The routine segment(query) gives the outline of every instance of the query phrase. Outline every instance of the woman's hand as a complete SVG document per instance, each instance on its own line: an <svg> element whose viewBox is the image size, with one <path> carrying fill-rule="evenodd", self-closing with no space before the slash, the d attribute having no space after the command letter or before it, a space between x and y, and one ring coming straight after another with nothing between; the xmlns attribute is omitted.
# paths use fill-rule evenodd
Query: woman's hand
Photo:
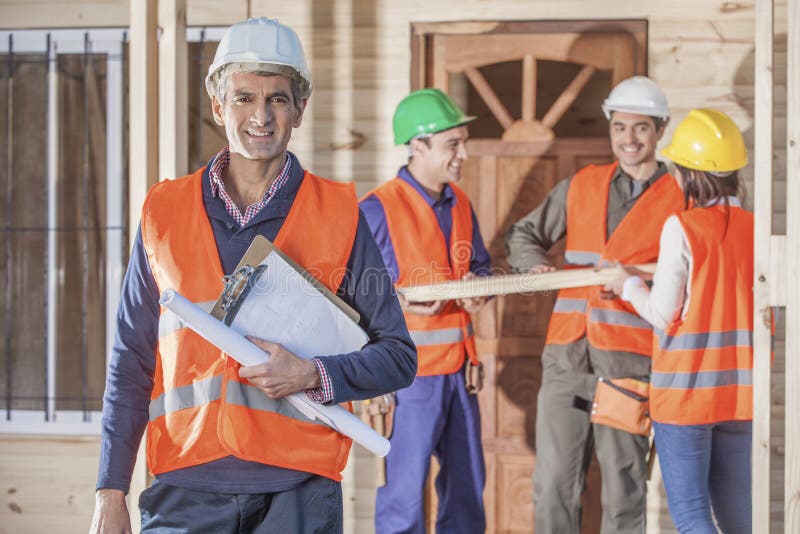
<svg viewBox="0 0 800 534"><path fill-rule="evenodd" d="M613 298L621 295L625 281L632 276L638 276L644 279L647 275L650 279L653 275L632 267L627 267L621 264L617 264L615 267L617 276L612 280L604 285L604 298Z"/></svg>

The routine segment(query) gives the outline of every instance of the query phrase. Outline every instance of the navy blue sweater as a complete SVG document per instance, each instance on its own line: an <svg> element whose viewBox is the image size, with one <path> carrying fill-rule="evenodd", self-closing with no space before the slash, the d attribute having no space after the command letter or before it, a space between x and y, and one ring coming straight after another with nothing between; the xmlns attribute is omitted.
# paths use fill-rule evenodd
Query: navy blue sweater
<svg viewBox="0 0 800 534"><path fill-rule="evenodd" d="M117 334L107 376L103 407L102 444L97 488L116 488L127 492L139 443L148 421L148 407L153 384L159 313L159 292L143 247L141 233L137 234L123 285L117 323ZM360 314L360 324L370 338L370 343L361 350L347 354L319 355L332 383L335 403L369 398L406 387L412 382L416 372L416 351L410 339L392 282L364 217L359 212L359 223L345 278L338 294ZM231 274L256 234L274 241L291 207L305 173L295 157L287 183L279 189L269 203L243 227L239 228L227 211L222 200L212 195L207 170L203 176L203 201L211 224L224 273ZM159 475L162 482L191 489L224 493L261 493L287 490L310 476L310 474L228 457L216 461ZM320 221L320 231L326 231L325 221ZM309 213L304 215L313 218L317 214Z"/></svg>

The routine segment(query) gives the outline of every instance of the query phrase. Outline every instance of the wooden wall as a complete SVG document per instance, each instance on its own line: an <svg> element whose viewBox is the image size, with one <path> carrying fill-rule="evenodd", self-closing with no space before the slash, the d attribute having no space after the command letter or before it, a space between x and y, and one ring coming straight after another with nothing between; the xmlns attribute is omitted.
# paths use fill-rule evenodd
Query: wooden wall
<svg viewBox="0 0 800 534"><path fill-rule="evenodd" d="M492 0L444 0L436 2L417 0L355 0L279 2L264 0L188 0L188 25L228 25L250 15L276 17L295 28L302 38L314 78L314 93L303 124L291 144L305 166L319 174L342 181L355 180L360 193L393 176L406 157L402 148L392 147L391 118L394 106L409 91L410 23L461 20L524 20L630 18L645 19L649 21L648 64L650 75L665 89L674 113L673 123L664 138L667 142L676 123L693 107L715 107L731 115L744 131L751 147L754 100L754 1L692 0L605 0ZM126 0L0 0L0 27L127 26L129 6ZM357 448L347 479L358 483L345 487L346 514L362 532L368 530L374 497L371 458ZM776 102L775 138L776 156L784 155L786 51L785 1L776 0L775 86ZM773 525L780 525L782 505L782 422L774 421L773 466ZM777 234L785 231L785 159L777 156L774 177L776 185L774 227ZM668 532L671 528L659 490L654 487L651 496L649 532ZM773 377L775 415L783 418L783 348L779 342ZM752 172L750 166L744 173L752 191Z"/></svg>
<svg viewBox="0 0 800 534"><path fill-rule="evenodd" d="M38 436L0 436L0 492L3 500L0 504L0 534L32 534L45 532L76 533L87 532L94 507L94 487L96 480L100 443L98 437L44 439Z"/></svg>

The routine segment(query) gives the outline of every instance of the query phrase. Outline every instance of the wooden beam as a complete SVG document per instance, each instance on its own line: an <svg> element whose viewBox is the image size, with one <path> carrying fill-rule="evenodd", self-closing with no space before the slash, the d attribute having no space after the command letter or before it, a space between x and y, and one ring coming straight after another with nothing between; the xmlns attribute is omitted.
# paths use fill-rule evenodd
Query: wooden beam
<svg viewBox="0 0 800 534"><path fill-rule="evenodd" d="M772 307L784 307L787 305L785 292L787 275L786 263L787 259L786 252L786 235L771 235L770 240L769 262L770 266L767 281L769 288L769 305Z"/></svg>
<svg viewBox="0 0 800 534"><path fill-rule="evenodd" d="M588 82L596 69L590 65L585 65L561 94L543 117L541 122L551 130L566 112Z"/></svg>
<svg viewBox="0 0 800 534"><path fill-rule="evenodd" d="M754 316L753 423L752 448L752 516L754 525L769 525L771 435L770 431L771 409L771 341L770 300L772 276L771 267L772 201L772 152L773 82L772 78L773 0L758 0L756 5L755 66L754 167Z"/></svg>
<svg viewBox="0 0 800 534"><path fill-rule="evenodd" d="M795 356L800 353L800 328L795 327L800 323L800 276L787 276L786 340L785 385L786 413L790 414L785 421L786 448L785 453L785 505L784 528L787 534L800 532L800 418L796 416L800 411L800 359ZM788 0L786 9L788 23L787 40L787 144L786 148L787 188L787 273L797 273L800 266L800 101L800 53L800 0Z"/></svg>
<svg viewBox="0 0 800 534"><path fill-rule="evenodd" d="M129 56L129 100L130 104L129 137L130 154L129 173L129 212L130 244L134 243L143 202L147 191L158 179L158 77L157 29L158 0L143 0L130 3L131 11L131 18Z"/></svg>
<svg viewBox="0 0 800 534"><path fill-rule="evenodd" d="M158 57L157 46L158 0L138 0L130 3L129 88L129 161L129 243L134 243L146 190L158 180ZM128 506L134 533L140 530L140 518L137 505L139 494L147 487L148 479L144 451L146 441L143 437L138 454L128 495Z"/></svg>
<svg viewBox="0 0 800 534"><path fill-rule="evenodd" d="M535 57L527 53L523 58L522 71L522 120L526 122L531 122L535 119L536 103L537 75L537 66Z"/></svg>
<svg viewBox="0 0 800 534"><path fill-rule="evenodd" d="M188 47L186 39L186 0L160 0L159 5L159 24L162 30L159 42L159 69L158 73L159 87L159 179L174 178L188 173L188 100L186 96L188 80Z"/></svg>
<svg viewBox="0 0 800 534"><path fill-rule="evenodd" d="M445 67L446 63L444 59L445 52L445 48L442 36L435 35L431 38L432 44L432 62L433 68L431 86L439 89L449 94L449 74Z"/></svg>
<svg viewBox="0 0 800 534"><path fill-rule="evenodd" d="M469 67L464 70L465 74L475 88L490 110L504 128L507 129L513 124L514 120L497 95L492 89L488 82L476 68Z"/></svg>

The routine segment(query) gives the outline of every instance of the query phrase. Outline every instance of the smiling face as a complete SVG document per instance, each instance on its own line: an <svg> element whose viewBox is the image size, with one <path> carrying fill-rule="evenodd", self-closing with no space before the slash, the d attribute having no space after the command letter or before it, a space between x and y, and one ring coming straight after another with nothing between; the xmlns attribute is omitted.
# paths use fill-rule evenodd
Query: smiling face
<svg viewBox="0 0 800 534"><path fill-rule="evenodd" d="M613 153L624 170L631 175L635 175L637 168L643 165L655 163L655 151L657 143L663 135L665 127L657 128L654 119L648 116L624 112L613 111L609 125L609 134Z"/></svg>
<svg viewBox="0 0 800 534"><path fill-rule="evenodd" d="M417 180L430 189L440 191L449 182L459 180L461 175L461 165L467 157L465 144L468 138L468 131L465 125L434 134L428 138L413 140L412 145L413 150L412 159L409 165L412 173Z"/></svg>
<svg viewBox="0 0 800 534"><path fill-rule="evenodd" d="M245 72L232 72L228 81L226 93L222 102L216 95L212 100L212 107L215 123L224 126L232 157L237 155L250 160L272 161L284 157L293 129L300 126L307 100L302 100L298 107L292 102L292 80L285 76L275 75L269 76Z"/></svg>

